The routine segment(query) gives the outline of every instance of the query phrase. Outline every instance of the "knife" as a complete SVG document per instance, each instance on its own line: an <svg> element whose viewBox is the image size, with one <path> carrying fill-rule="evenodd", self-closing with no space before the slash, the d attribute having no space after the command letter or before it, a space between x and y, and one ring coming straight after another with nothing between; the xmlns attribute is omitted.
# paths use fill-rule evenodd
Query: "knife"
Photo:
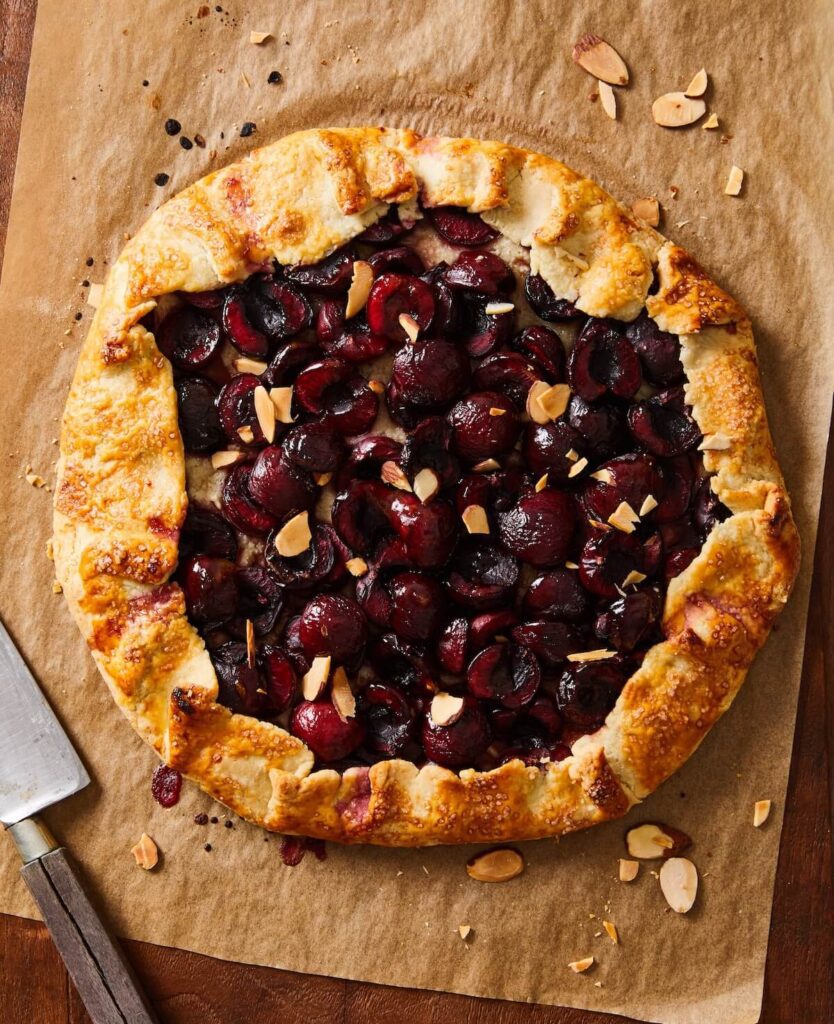
<svg viewBox="0 0 834 1024"><path fill-rule="evenodd" d="M66 852L36 816L40 811L88 786L90 779L82 763L4 627L0 621L0 820L11 836L24 863L20 872L41 912L46 925L93 1024L159 1024L122 953L108 933L83 890Z"/></svg>

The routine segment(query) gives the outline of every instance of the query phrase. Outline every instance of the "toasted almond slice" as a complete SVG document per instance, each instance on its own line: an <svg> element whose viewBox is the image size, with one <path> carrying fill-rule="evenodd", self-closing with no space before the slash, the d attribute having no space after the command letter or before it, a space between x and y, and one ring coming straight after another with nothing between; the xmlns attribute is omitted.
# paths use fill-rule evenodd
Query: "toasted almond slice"
<svg viewBox="0 0 834 1024"><path fill-rule="evenodd" d="M577 461L580 457L578 452L572 448L566 452L566 458L571 461Z"/></svg>
<svg viewBox="0 0 834 1024"><path fill-rule="evenodd" d="M671 92L661 96L655 100L652 106L652 115L656 124L666 127L682 127L694 123L703 116L706 111L706 105L703 100L688 97L682 92Z"/></svg>
<svg viewBox="0 0 834 1024"><path fill-rule="evenodd" d="M598 90L602 108L605 114L612 120L616 120L617 116L616 100L613 88L606 81L598 81Z"/></svg>
<svg viewBox="0 0 834 1024"><path fill-rule="evenodd" d="M433 697L430 707L430 717L434 724L442 727L452 725L460 718L463 711L464 703L464 698L444 692L439 692Z"/></svg>
<svg viewBox="0 0 834 1024"><path fill-rule="evenodd" d="M639 516L642 517L646 515L657 507L658 503L653 495L649 494L642 503L639 512Z"/></svg>
<svg viewBox="0 0 834 1024"><path fill-rule="evenodd" d="M571 962L567 965L574 973L582 973L586 971L594 964L595 959L592 955L579 960Z"/></svg>
<svg viewBox="0 0 834 1024"><path fill-rule="evenodd" d="M244 71L240 71L240 80L242 85L247 88L251 88L251 83L248 77Z"/></svg>
<svg viewBox="0 0 834 1024"><path fill-rule="evenodd" d="M466 941L470 934L472 930L470 924L461 924L458 928L459 934L462 940Z"/></svg>
<svg viewBox="0 0 834 1024"><path fill-rule="evenodd" d="M94 283L89 288L87 295L87 304L97 309L102 303L104 288L103 284L99 283Z"/></svg>
<svg viewBox="0 0 834 1024"><path fill-rule="evenodd" d="M320 696L326 685L330 672L331 660L330 656L317 656L313 660L309 669L302 679L302 693L306 701L314 701Z"/></svg>
<svg viewBox="0 0 834 1024"><path fill-rule="evenodd" d="M488 472L500 469L500 464L494 458L488 458L477 463L472 466L472 470L475 472Z"/></svg>
<svg viewBox="0 0 834 1024"><path fill-rule="evenodd" d="M251 444L254 440L254 434L250 425L246 425L237 429L238 435L244 443Z"/></svg>
<svg viewBox="0 0 834 1024"><path fill-rule="evenodd" d="M401 467L395 462L390 460L383 463L381 467L381 479L386 483L398 489L409 492L413 491L411 485Z"/></svg>
<svg viewBox="0 0 834 1024"><path fill-rule="evenodd" d="M686 97L701 97L706 91L708 83L708 76L705 69L701 68L692 79L685 91Z"/></svg>
<svg viewBox="0 0 834 1024"><path fill-rule="evenodd" d="M667 858L682 852L691 845L691 840L688 835L680 830L669 826L656 823L645 823L628 830L626 834L626 845L631 856L641 859L655 859L659 857Z"/></svg>
<svg viewBox="0 0 834 1024"><path fill-rule="evenodd" d="M622 532L630 534L634 531L635 525L639 520L639 516L627 502L623 501L617 507L607 520L609 524Z"/></svg>
<svg viewBox="0 0 834 1024"><path fill-rule="evenodd" d="M493 417L497 417L505 415L507 412L507 410L502 408L496 407L491 407L489 410L489 415Z"/></svg>
<svg viewBox="0 0 834 1024"><path fill-rule="evenodd" d="M632 585L636 585L644 581L647 577L646 575L635 570L631 570L623 581L622 586L624 588Z"/></svg>
<svg viewBox="0 0 834 1024"><path fill-rule="evenodd" d="M625 882L632 882L638 875L640 866L639 861L620 858L619 861L619 880Z"/></svg>
<svg viewBox="0 0 834 1024"><path fill-rule="evenodd" d="M286 386L284 387L275 387L270 390L269 396L275 408L276 416L277 420L282 423L291 423L295 420L292 414L293 386Z"/></svg>
<svg viewBox="0 0 834 1024"><path fill-rule="evenodd" d="M373 269L370 264L362 260L356 260L353 264L353 271L351 283L347 296L345 312L345 318L349 319L356 315L365 307L374 279Z"/></svg>
<svg viewBox="0 0 834 1024"><path fill-rule="evenodd" d="M346 561L345 566L350 574L355 577L359 577L368 572L368 564L362 557L355 557Z"/></svg>
<svg viewBox="0 0 834 1024"><path fill-rule="evenodd" d="M57 581L53 581L52 588L52 592L55 594L59 594L63 593L63 588L61 583Z"/></svg>
<svg viewBox="0 0 834 1024"><path fill-rule="evenodd" d="M570 387L566 384L556 384L546 390L538 395L538 402L547 415L549 420L554 420L563 414L567 407L570 400Z"/></svg>
<svg viewBox="0 0 834 1024"><path fill-rule="evenodd" d="M741 192L744 176L744 171L736 165L733 165L729 174L727 183L724 190L724 194L731 196L738 196Z"/></svg>
<svg viewBox="0 0 834 1024"><path fill-rule="evenodd" d="M603 920L602 924L605 931L614 944L619 944L619 938L617 929L615 923L605 920Z"/></svg>
<svg viewBox="0 0 834 1024"><path fill-rule="evenodd" d="M318 486L323 487L327 485L332 480L333 476L333 472L325 472L321 473L314 473L313 476L314 481Z"/></svg>
<svg viewBox="0 0 834 1024"><path fill-rule="evenodd" d="M714 112L709 115L706 122L702 125L702 129L706 130L710 130L715 129L719 127L719 118Z"/></svg>
<svg viewBox="0 0 834 1024"><path fill-rule="evenodd" d="M612 527L606 523L600 521L589 517L588 523L593 527L607 532L611 531Z"/></svg>
<svg viewBox="0 0 834 1024"><path fill-rule="evenodd" d="M602 649L578 652L567 655L567 660L573 662L588 662L605 660L616 656L617 652L612 650Z"/></svg>
<svg viewBox="0 0 834 1024"><path fill-rule="evenodd" d="M251 44L260 45L273 37L270 32L250 31L249 39Z"/></svg>
<svg viewBox="0 0 834 1024"><path fill-rule="evenodd" d="M399 316L398 321L401 327L406 334L411 343L416 342L420 329L419 324L410 314L404 313Z"/></svg>
<svg viewBox="0 0 834 1024"><path fill-rule="evenodd" d="M591 474L590 473L590 478L606 484L611 484L613 481L613 475L611 471L603 468Z"/></svg>
<svg viewBox="0 0 834 1024"><path fill-rule="evenodd" d="M653 227L657 227L660 219L660 207L657 198L653 197L644 197L634 201L631 206L632 212L638 217Z"/></svg>
<svg viewBox="0 0 834 1024"><path fill-rule="evenodd" d="M484 311L486 315L499 315L513 312L514 308L514 304L509 302L491 302L486 304Z"/></svg>
<svg viewBox="0 0 834 1024"><path fill-rule="evenodd" d="M540 492L548 486L548 473L546 473L535 483L535 490L537 493Z"/></svg>
<svg viewBox="0 0 834 1024"><path fill-rule="evenodd" d="M588 465L588 460L583 457L572 464L568 472L568 477L572 478L582 473Z"/></svg>
<svg viewBox="0 0 834 1024"><path fill-rule="evenodd" d="M537 380L532 385L528 393L526 401L526 410L528 415L532 421L538 424L546 424L550 418L547 412L541 404L540 400L541 396L549 390L550 386L545 381Z"/></svg>
<svg viewBox="0 0 834 1024"><path fill-rule="evenodd" d="M577 41L573 48L572 56L574 61L585 70L596 78L612 85L626 85L629 80L628 70L623 60L613 47L597 35L591 34L586 34Z"/></svg>
<svg viewBox="0 0 834 1024"><path fill-rule="evenodd" d="M356 701L345 670L340 665L333 674L331 693L332 702L340 718L344 722L356 716Z"/></svg>
<svg viewBox="0 0 834 1024"><path fill-rule="evenodd" d="M240 373L250 373L258 376L265 372L268 366L266 362L245 357L241 357L234 360L235 369Z"/></svg>
<svg viewBox="0 0 834 1024"><path fill-rule="evenodd" d="M698 446L698 450L703 451L721 451L730 449L732 442L727 436L721 433L715 433L710 435L706 435L702 441Z"/></svg>
<svg viewBox="0 0 834 1024"><path fill-rule="evenodd" d="M158 862L158 849L154 841L147 834L143 832L138 843L133 846L131 850L137 865L141 867L145 870L150 870L156 866Z"/></svg>
<svg viewBox="0 0 834 1024"><path fill-rule="evenodd" d="M379 395L385 393L385 384L381 381L373 379L368 381L368 386L372 392Z"/></svg>
<svg viewBox="0 0 834 1024"><path fill-rule="evenodd" d="M228 466L233 465L240 461L245 457L245 453L237 450L223 450L212 453L211 458L211 462L212 468L216 470Z"/></svg>
<svg viewBox="0 0 834 1024"><path fill-rule="evenodd" d="M304 511L290 518L279 531L274 540L275 547L280 555L287 557L295 557L309 548L312 540L308 512Z"/></svg>
<svg viewBox="0 0 834 1024"><path fill-rule="evenodd" d="M276 409L265 387L258 385L254 390L253 396L254 400L254 406L259 425L264 436L268 443L272 443L275 437L276 419Z"/></svg>
<svg viewBox="0 0 834 1024"><path fill-rule="evenodd" d="M666 861L660 869L659 878L661 890L669 905L675 912L683 914L688 912L694 904L697 893L698 883L698 874L694 864L686 858L672 857Z"/></svg>
<svg viewBox="0 0 834 1024"><path fill-rule="evenodd" d="M490 534L490 529L486 511L482 506L473 504L466 507L463 512L461 517L468 534Z"/></svg>
<svg viewBox="0 0 834 1024"><path fill-rule="evenodd" d="M759 800L754 805L753 825L758 828L765 823L769 816L772 805L770 800Z"/></svg>
<svg viewBox="0 0 834 1024"><path fill-rule="evenodd" d="M251 619L246 619L245 630L247 653L247 663L249 668L254 668L255 664L256 651L255 640L254 624Z"/></svg>
<svg viewBox="0 0 834 1024"><path fill-rule="evenodd" d="M490 850L471 859L466 866L467 872L471 878L483 882L495 883L508 881L522 873L524 869L524 861L521 855L517 850L507 847L503 847Z"/></svg>
<svg viewBox="0 0 834 1024"><path fill-rule="evenodd" d="M578 570L579 567L577 563L569 561L565 563L565 568L571 570Z"/></svg>
<svg viewBox="0 0 834 1024"><path fill-rule="evenodd" d="M413 487L414 493L422 503L426 503L432 499L438 492L440 488L440 482L436 474L431 468L425 467L418 472L414 478Z"/></svg>

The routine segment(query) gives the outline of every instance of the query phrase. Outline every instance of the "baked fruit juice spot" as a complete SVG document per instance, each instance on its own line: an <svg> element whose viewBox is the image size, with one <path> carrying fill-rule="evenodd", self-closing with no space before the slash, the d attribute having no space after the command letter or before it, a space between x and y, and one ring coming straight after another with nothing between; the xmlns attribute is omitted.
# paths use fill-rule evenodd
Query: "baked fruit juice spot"
<svg viewBox="0 0 834 1024"><path fill-rule="evenodd" d="M269 829L341 841L409 845L554 836L622 815L683 764L730 703L788 595L798 566L798 539L769 434L748 317L689 256L588 181L549 157L497 143L368 128L302 132L277 141L186 189L154 212L112 268L66 404L55 506L55 554L59 581L119 706L163 759L241 815Z"/></svg>

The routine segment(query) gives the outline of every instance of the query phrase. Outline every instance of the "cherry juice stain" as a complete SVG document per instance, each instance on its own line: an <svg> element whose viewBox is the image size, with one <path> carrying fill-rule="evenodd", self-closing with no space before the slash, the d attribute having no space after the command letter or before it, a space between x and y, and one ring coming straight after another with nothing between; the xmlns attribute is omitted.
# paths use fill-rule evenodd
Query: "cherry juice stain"
<svg viewBox="0 0 834 1024"><path fill-rule="evenodd" d="M151 789L154 799L163 807L168 808L172 807L179 801L182 784L182 776L177 770L163 764L154 769L152 778Z"/></svg>

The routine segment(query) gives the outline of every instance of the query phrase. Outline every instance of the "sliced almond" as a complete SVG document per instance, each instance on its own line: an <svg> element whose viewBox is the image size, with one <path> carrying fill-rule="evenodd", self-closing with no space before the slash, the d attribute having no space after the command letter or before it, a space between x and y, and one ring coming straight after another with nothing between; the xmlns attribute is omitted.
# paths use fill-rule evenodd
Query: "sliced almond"
<svg viewBox="0 0 834 1024"><path fill-rule="evenodd" d="M254 624L251 619L246 619L245 630L247 653L247 663L249 668L254 668L255 664L256 652Z"/></svg>
<svg viewBox="0 0 834 1024"><path fill-rule="evenodd" d="M150 870L156 866L158 862L158 849L154 841L147 834L143 832L138 843L132 847L131 852L135 858L136 864L146 870Z"/></svg>
<svg viewBox="0 0 834 1024"><path fill-rule="evenodd" d="M657 198L653 197L645 197L634 201L631 206L632 212L638 217L653 227L657 227L660 219L660 207Z"/></svg>
<svg viewBox="0 0 834 1024"><path fill-rule="evenodd" d="M317 656L313 660L309 669L302 679L302 693L306 701L314 701L320 696L326 685L330 672L331 660L330 656Z"/></svg>
<svg viewBox="0 0 834 1024"><path fill-rule="evenodd" d="M90 286L87 295L87 303L94 308L98 308L102 303L104 288L103 284L99 283L95 283Z"/></svg>
<svg viewBox="0 0 834 1024"><path fill-rule="evenodd" d="M291 423L295 420L292 414L293 388L290 385L286 387L275 387L270 390L269 396L274 406L277 420L282 423Z"/></svg>
<svg viewBox="0 0 834 1024"><path fill-rule="evenodd" d="M578 452L572 448L566 452L566 458L570 461L577 461L580 457Z"/></svg>
<svg viewBox="0 0 834 1024"><path fill-rule="evenodd" d="M538 493L545 489L548 485L548 474L546 473L535 483L535 491Z"/></svg>
<svg viewBox="0 0 834 1024"><path fill-rule="evenodd" d="M702 117L706 111L706 105L703 100L688 97L682 92L671 92L661 96L655 100L652 106L652 115L656 124L666 127L682 127L694 123Z"/></svg>
<svg viewBox="0 0 834 1024"><path fill-rule="evenodd" d="M472 930L470 924L462 924L458 926L458 932L462 940L466 941L470 934Z"/></svg>
<svg viewBox="0 0 834 1024"><path fill-rule="evenodd" d="M680 830L656 823L645 823L628 830L626 837L626 845L631 856L640 859L656 859L662 857L667 858L683 851L691 845L691 838Z"/></svg>
<svg viewBox="0 0 834 1024"><path fill-rule="evenodd" d="M407 336L411 343L416 342L420 329L419 325L415 319L409 314L404 313L399 316L398 320L399 324Z"/></svg>
<svg viewBox="0 0 834 1024"><path fill-rule="evenodd" d="M244 71L240 71L240 80L242 85L247 88L251 88L251 83L248 77Z"/></svg>
<svg viewBox="0 0 834 1024"><path fill-rule="evenodd" d="M605 931L614 944L619 944L619 938L617 929L615 923L605 920L603 920L602 924Z"/></svg>
<svg viewBox="0 0 834 1024"><path fill-rule="evenodd" d="M426 503L432 499L438 492L440 488L440 482L435 472L430 468L427 467L420 470L414 478L413 487L413 491L416 496L422 503Z"/></svg>
<svg viewBox="0 0 834 1024"><path fill-rule="evenodd" d="M522 873L524 869L524 860L519 852L511 848L497 848L474 857L467 863L466 868L470 877L478 881L494 883L508 881Z"/></svg>
<svg viewBox="0 0 834 1024"><path fill-rule="evenodd" d="M658 502L651 494L646 497L641 505L639 512L639 516L642 517L646 515L658 506Z"/></svg>
<svg viewBox="0 0 834 1024"><path fill-rule="evenodd" d="M574 45L572 55L574 61L595 78L613 85L626 85L629 80L629 73L624 61L613 47L597 35L591 34L586 34Z"/></svg>
<svg viewBox="0 0 834 1024"><path fill-rule="evenodd" d="M323 487L327 485L332 480L333 476L333 472L325 472L321 473L314 473L313 476L314 481L318 486Z"/></svg>
<svg viewBox="0 0 834 1024"><path fill-rule="evenodd" d="M588 459L583 457L572 464L568 472L568 477L572 478L582 473L588 466Z"/></svg>
<svg viewBox="0 0 834 1024"><path fill-rule="evenodd" d="M633 585L636 585L644 581L647 577L646 575L635 570L631 570L621 584L623 588Z"/></svg>
<svg viewBox="0 0 834 1024"><path fill-rule="evenodd" d="M639 861L626 859L619 859L619 880L623 882L632 882L638 875L640 866Z"/></svg>
<svg viewBox="0 0 834 1024"><path fill-rule="evenodd" d="M594 964L595 960L594 956L589 956L582 959L571 962L567 965L574 973L582 973L586 971Z"/></svg>
<svg viewBox="0 0 834 1024"><path fill-rule="evenodd" d="M385 393L385 384L381 381L373 379L368 381L368 386L372 392L379 395Z"/></svg>
<svg viewBox="0 0 834 1024"><path fill-rule="evenodd" d="M590 478L605 484L611 484L613 481L613 475L611 471L607 469L601 469L591 474L590 473Z"/></svg>
<svg viewBox="0 0 834 1024"><path fill-rule="evenodd" d="M240 373L250 373L258 376L265 372L268 366L266 362L256 360L246 357L241 357L234 360L235 369Z"/></svg>
<svg viewBox="0 0 834 1024"><path fill-rule="evenodd" d="M498 407L491 407L489 410L489 415L493 417L497 417L505 415L508 411L506 409Z"/></svg>
<svg viewBox="0 0 834 1024"><path fill-rule="evenodd" d="M280 555L284 557L295 557L309 548L312 540L308 512L304 511L295 515L287 521L277 534L274 541L275 547Z"/></svg>
<svg viewBox="0 0 834 1024"><path fill-rule="evenodd" d="M490 530L489 523L485 509L479 505L474 504L466 507L463 512L461 517L468 534L489 534Z"/></svg>
<svg viewBox="0 0 834 1024"><path fill-rule="evenodd" d="M251 44L259 45L272 38L271 33L267 32L254 31L250 31L249 39Z"/></svg>
<svg viewBox="0 0 834 1024"><path fill-rule="evenodd" d="M526 401L526 411L531 420L538 424L545 424L549 421L549 417L546 411L540 403L540 398L544 393L548 391L550 386L545 381L537 380L532 385L528 393Z"/></svg>
<svg viewBox="0 0 834 1024"><path fill-rule="evenodd" d="M463 698L444 692L439 692L433 697L430 708L430 715L432 722L436 725L443 727L454 724L462 715L464 704Z"/></svg>
<svg viewBox="0 0 834 1024"><path fill-rule="evenodd" d="M731 196L738 196L741 192L744 176L744 171L736 165L733 165L729 174L727 183L724 190L724 194Z"/></svg>
<svg viewBox="0 0 834 1024"><path fill-rule="evenodd" d="M753 825L758 828L765 823L769 816L772 804L770 800L759 800L754 805Z"/></svg>
<svg viewBox="0 0 834 1024"><path fill-rule="evenodd" d="M609 524L622 532L629 534L634 532L635 525L639 520L639 516L627 502L623 501L617 507L607 520Z"/></svg>
<svg viewBox="0 0 834 1024"><path fill-rule="evenodd" d="M52 588L52 592L55 594L59 594L63 593L63 588L61 583L57 581L53 581Z"/></svg>
<svg viewBox="0 0 834 1024"><path fill-rule="evenodd" d="M706 130L710 130L715 129L719 127L719 118L714 112L709 115L706 122L702 125L702 129Z"/></svg>
<svg viewBox="0 0 834 1024"><path fill-rule="evenodd" d="M612 527L606 523L600 521L592 518L589 518L588 522L593 528L600 529L606 532L611 532Z"/></svg>
<svg viewBox="0 0 834 1024"><path fill-rule="evenodd" d="M660 887L667 902L674 911L682 914L688 912L694 904L697 893L698 883L698 874L694 864L686 858L672 857L664 863L660 870L659 877Z"/></svg>
<svg viewBox="0 0 834 1024"><path fill-rule="evenodd" d="M500 315L513 312L514 308L514 304L509 302L492 302L485 305L484 312L488 315Z"/></svg>
<svg viewBox="0 0 834 1024"><path fill-rule="evenodd" d="M538 402L550 420L555 420L564 413L570 400L570 387L566 384L556 384L538 395Z"/></svg>
<svg viewBox="0 0 834 1024"><path fill-rule="evenodd" d="M238 435L244 443L251 444L254 440L254 434L251 426L246 425L237 429Z"/></svg>
<svg viewBox="0 0 834 1024"><path fill-rule="evenodd" d="M401 467L395 462L390 460L383 463L381 467L381 479L386 483L396 488L404 491L411 492L412 487Z"/></svg>
<svg viewBox="0 0 834 1024"><path fill-rule="evenodd" d="M701 68L692 79L685 91L686 97L701 97L706 91L708 83L708 76L705 69Z"/></svg>
<svg viewBox="0 0 834 1024"><path fill-rule="evenodd" d="M350 287L348 291L344 318L349 319L356 315L365 307L374 279L373 270L370 264L362 260L356 260L353 264L353 273Z"/></svg>
<svg viewBox="0 0 834 1024"><path fill-rule="evenodd" d="M472 466L472 470L475 472L489 472L500 469L500 465L494 458L488 458L477 463Z"/></svg>
<svg viewBox="0 0 834 1024"><path fill-rule="evenodd" d="M340 665L333 674L331 693L332 702L340 718L344 722L356 716L356 701L345 670Z"/></svg>
<svg viewBox="0 0 834 1024"><path fill-rule="evenodd" d="M238 450L223 450L215 452L211 455L211 464L213 469L217 470L235 464L245 458L245 453Z"/></svg>
<svg viewBox="0 0 834 1024"><path fill-rule="evenodd" d="M254 399L254 406L259 425L264 436L268 443L272 443L275 437L276 421L276 409L267 390L260 385L255 388L253 395Z"/></svg>
<svg viewBox="0 0 834 1024"><path fill-rule="evenodd" d="M605 114L612 120L616 120L617 116L616 100L613 88L606 81L599 81L598 86L598 90L602 108Z"/></svg>
<svg viewBox="0 0 834 1024"><path fill-rule="evenodd" d="M615 651L604 649L594 649L596 650L578 652L567 655L567 660L573 662L588 662L604 660L617 656Z"/></svg>
<svg viewBox="0 0 834 1024"><path fill-rule="evenodd" d="M706 435L702 441L698 446L698 450L703 451L721 451L730 449L732 442L727 436L721 433L715 433L710 435Z"/></svg>
<svg viewBox="0 0 834 1024"><path fill-rule="evenodd" d="M579 567L577 563L569 561L565 562L565 568L571 570L578 570Z"/></svg>
<svg viewBox="0 0 834 1024"><path fill-rule="evenodd" d="M362 557L355 557L346 561L345 566L350 574L355 577L360 577L368 572L368 564Z"/></svg>

